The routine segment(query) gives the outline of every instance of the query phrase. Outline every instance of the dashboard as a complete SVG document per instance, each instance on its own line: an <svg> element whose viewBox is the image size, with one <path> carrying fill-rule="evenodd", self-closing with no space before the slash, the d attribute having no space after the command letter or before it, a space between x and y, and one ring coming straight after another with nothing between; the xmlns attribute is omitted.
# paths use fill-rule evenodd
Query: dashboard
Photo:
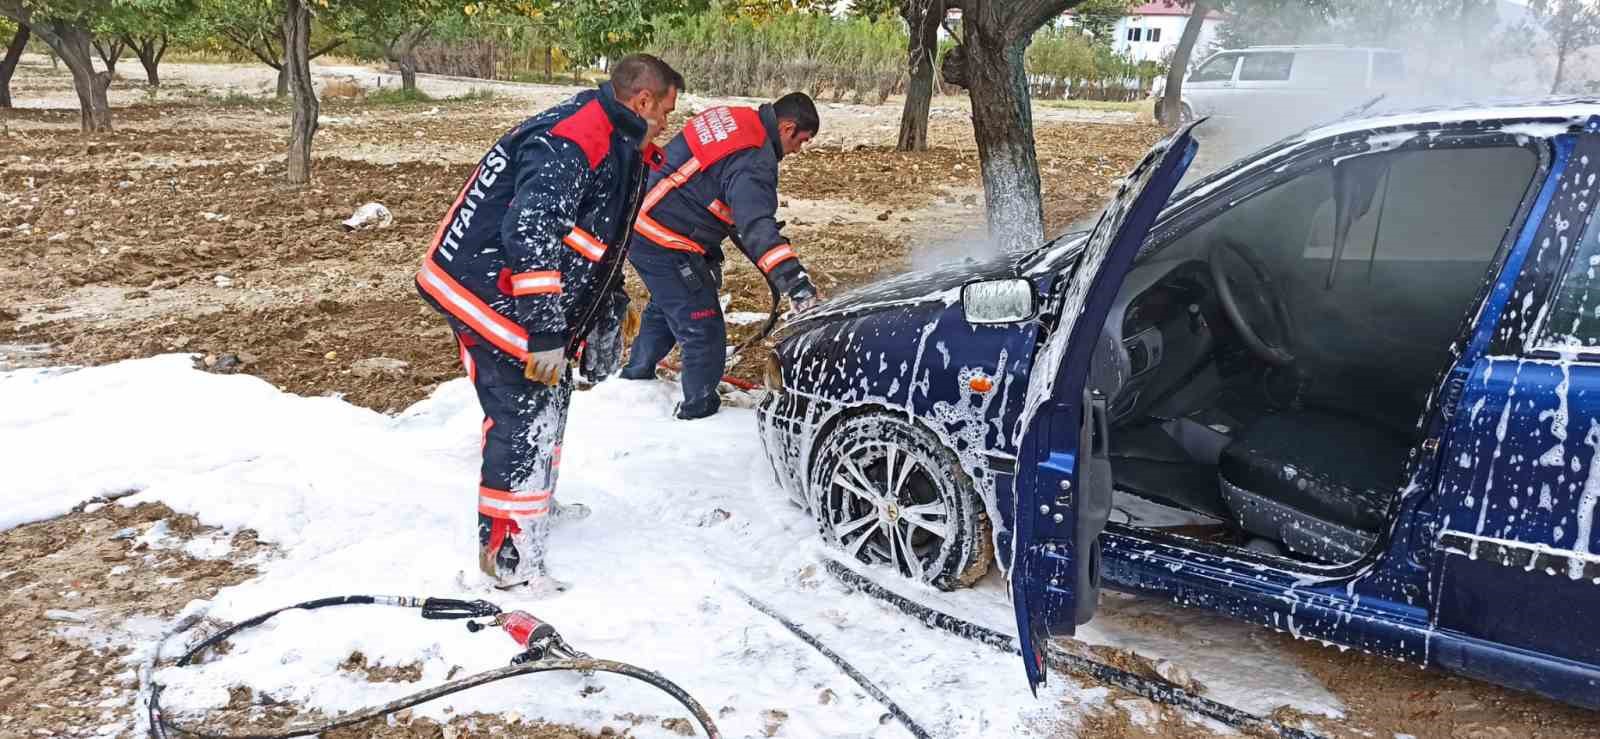
<svg viewBox="0 0 1600 739"><path fill-rule="evenodd" d="M1210 359L1215 340L1214 327L1220 316L1206 263L1198 260L1176 259L1151 261L1130 271L1106 320L1090 374L1090 386L1107 397L1112 422L1140 417L1181 386Z"/></svg>

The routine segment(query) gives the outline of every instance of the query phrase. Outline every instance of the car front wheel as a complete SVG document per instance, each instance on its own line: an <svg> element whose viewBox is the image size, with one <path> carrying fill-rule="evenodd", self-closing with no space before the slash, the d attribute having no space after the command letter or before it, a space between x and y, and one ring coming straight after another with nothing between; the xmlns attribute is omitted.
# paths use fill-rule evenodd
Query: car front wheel
<svg viewBox="0 0 1600 739"><path fill-rule="evenodd" d="M828 435L818 453L812 484L814 510L824 540L861 563L894 567L901 575L947 590L970 585L986 572L994 556L990 526L976 489L952 452L931 432L900 417L869 413L845 419Z"/></svg>

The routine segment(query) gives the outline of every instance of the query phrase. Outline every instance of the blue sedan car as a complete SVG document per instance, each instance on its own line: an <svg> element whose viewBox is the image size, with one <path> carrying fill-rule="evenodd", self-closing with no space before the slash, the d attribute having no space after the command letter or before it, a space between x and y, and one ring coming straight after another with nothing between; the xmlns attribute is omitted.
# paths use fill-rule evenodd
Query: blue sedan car
<svg viewBox="0 0 1600 739"><path fill-rule="evenodd" d="M1090 233L1064 236L1027 254L906 275L835 299L789 327L769 361L759 418L764 446L782 488L815 515L822 538L848 556L941 588L969 585L995 565L1008 575L1029 677L1036 686L1046 676L1044 641L1090 620L1101 586L1159 597L1278 629L1600 708L1600 225L1590 219L1600 195L1600 101L1560 101L1382 115L1339 122L1276 145L1172 195L1198 147L1186 128L1156 147L1125 181Z"/></svg>

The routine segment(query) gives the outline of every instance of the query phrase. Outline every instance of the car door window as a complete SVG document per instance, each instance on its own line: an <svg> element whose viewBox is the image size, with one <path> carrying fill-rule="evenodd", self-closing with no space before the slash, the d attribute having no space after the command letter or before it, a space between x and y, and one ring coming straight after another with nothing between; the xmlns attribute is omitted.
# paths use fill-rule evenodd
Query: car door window
<svg viewBox="0 0 1600 739"><path fill-rule="evenodd" d="M1231 81L1240 55L1234 54L1224 54L1209 60L1193 73L1189 82L1212 82Z"/></svg>
<svg viewBox="0 0 1600 739"><path fill-rule="evenodd" d="M1590 225L1567 266L1558 286L1539 333L1538 349L1559 353L1582 352L1591 353L1600 348L1600 226Z"/></svg>
<svg viewBox="0 0 1600 739"><path fill-rule="evenodd" d="M1284 52L1266 52L1245 55L1239 73L1239 81L1286 81L1290 79L1295 57L1294 53Z"/></svg>

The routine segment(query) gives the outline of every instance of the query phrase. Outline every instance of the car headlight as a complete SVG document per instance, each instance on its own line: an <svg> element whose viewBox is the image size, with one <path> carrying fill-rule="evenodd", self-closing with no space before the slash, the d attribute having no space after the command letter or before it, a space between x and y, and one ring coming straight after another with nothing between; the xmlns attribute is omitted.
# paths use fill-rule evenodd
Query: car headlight
<svg viewBox="0 0 1600 739"><path fill-rule="evenodd" d="M763 368L763 384L768 391L775 392L782 392L784 388L782 373L782 366L777 354L770 351Z"/></svg>

